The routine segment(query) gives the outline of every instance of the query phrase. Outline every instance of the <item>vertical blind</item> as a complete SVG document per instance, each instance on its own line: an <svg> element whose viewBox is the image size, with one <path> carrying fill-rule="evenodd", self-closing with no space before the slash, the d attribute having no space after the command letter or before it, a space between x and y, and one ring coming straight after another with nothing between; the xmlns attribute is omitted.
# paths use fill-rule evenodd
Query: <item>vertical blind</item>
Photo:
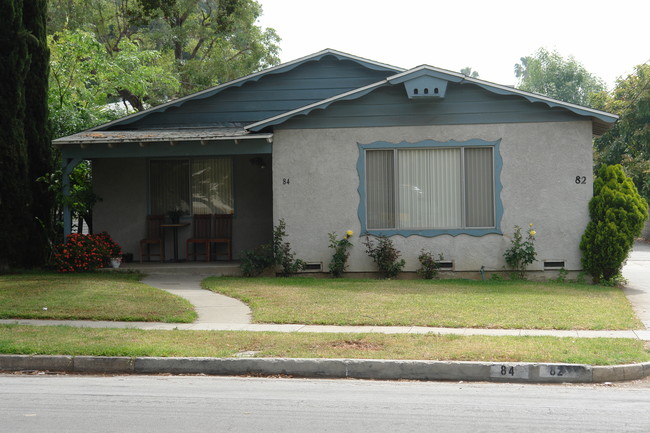
<svg viewBox="0 0 650 433"><path fill-rule="evenodd" d="M192 214L229 214L233 212L234 208L232 173L232 161L228 158L211 158L207 159L198 159L192 160Z"/></svg>
<svg viewBox="0 0 650 433"><path fill-rule="evenodd" d="M459 227L462 223L461 213L462 209L460 189L461 185L461 149L415 149L398 151L399 162L400 204L400 227L407 229L432 228L448 228Z"/></svg>
<svg viewBox="0 0 650 433"><path fill-rule="evenodd" d="M467 148L464 153L465 171L465 197L466 219L466 226L471 227L492 227L495 225L494 204L493 157L492 154L492 148Z"/></svg>
<svg viewBox="0 0 650 433"><path fill-rule="evenodd" d="M376 151L368 151L366 157L367 169L366 190L367 202L368 228L377 229L395 227L395 208L394 189L395 185L394 176L394 150L378 150Z"/></svg>
<svg viewBox="0 0 650 433"><path fill-rule="evenodd" d="M233 212L234 208L232 160L228 158L203 158L190 160L150 160L150 213L155 214L165 214L170 211L180 209L187 213L202 214L219 213L228 214Z"/></svg>
<svg viewBox="0 0 650 433"><path fill-rule="evenodd" d="M403 229L437 229L471 227L494 227L493 149L489 147L473 148L446 148L371 150L366 151L366 209L368 229L398 228Z"/></svg>
<svg viewBox="0 0 650 433"><path fill-rule="evenodd" d="M189 210L190 196L189 179L189 160L152 160L150 163L150 199L151 203L150 212L155 215L162 215L173 210L180 209L185 211Z"/></svg>

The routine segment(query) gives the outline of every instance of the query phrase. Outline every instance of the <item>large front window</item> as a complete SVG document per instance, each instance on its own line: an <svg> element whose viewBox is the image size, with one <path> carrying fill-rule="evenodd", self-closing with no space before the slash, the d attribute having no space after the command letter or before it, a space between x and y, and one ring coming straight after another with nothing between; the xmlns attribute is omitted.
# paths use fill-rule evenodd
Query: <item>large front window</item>
<svg viewBox="0 0 650 433"><path fill-rule="evenodd" d="M495 145L464 145L446 146L442 143L428 146L426 142L410 146L369 145L361 147L364 160L364 208L361 214L365 217L365 228L369 231L395 231L399 233L454 230L495 229L497 216L495 189Z"/></svg>
<svg viewBox="0 0 650 433"><path fill-rule="evenodd" d="M150 160L150 214L164 214L172 210L180 209L187 213L198 214L232 214L234 210L232 159L228 158L197 158L188 159Z"/></svg>

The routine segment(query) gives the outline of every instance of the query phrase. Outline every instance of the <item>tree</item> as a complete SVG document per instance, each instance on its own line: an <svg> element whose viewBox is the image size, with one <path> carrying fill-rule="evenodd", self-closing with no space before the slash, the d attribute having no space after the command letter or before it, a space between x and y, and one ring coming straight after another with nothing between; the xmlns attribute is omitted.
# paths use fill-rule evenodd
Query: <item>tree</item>
<svg viewBox="0 0 650 433"><path fill-rule="evenodd" d="M472 78L479 78L479 73L476 71L472 70L472 68L470 67L464 67L466 68L462 68L460 72L465 75Z"/></svg>
<svg viewBox="0 0 650 433"><path fill-rule="evenodd" d="M607 132L594 141L596 169L602 164L610 165L615 164L621 164L626 172L633 180L639 192L646 200L650 200L650 65L643 64L635 67L635 72L624 79L617 80L616 86L611 95L606 93L601 94L597 108L620 115L620 120Z"/></svg>
<svg viewBox="0 0 650 433"><path fill-rule="evenodd" d="M119 51L108 53L93 34L82 30L66 31L50 35L51 61L49 102L53 123L53 134L55 138L74 133L117 118L135 109L140 110L144 109L144 101L161 102L170 98L178 91L180 85L174 74L158 64L160 53L153 50L143 50L135 43L124 39L118 47ZM111 102L123 101L125 106L120 110Z"/></svg>
<svg viewBox="0 0 650 433"><path fill-rule="evenodd" d="M605 86L602 80L588 72L584 67L571 56L567 60L555 51L550 52L544 48L540 48L532 56L522 57L520 63L516 64L514 68L515 76L519 79L518 88L526 91L538 93L555 99L590 107L592 94L604 91Z"/></svg>
<svg viewBox="0 0 650 433"><path fill-rule="evenodd" d="M44 213L49 213L47 189L38 187L34 176L49 170L49 138L47 132L47 108L45 96L47 92L47 47L45 38L44 17L46 10L45 0L36 0L24 3L20 0L0 0L0 218L6 228L0 232L0 271L6 271L12 267L35 266L43 263L44 232L37 228L36 218L41 218Z"/></svg>
<svg viewBox="0 0 650 433"><path fill-rule="evenodd" d="M27 40L30 64L25 81L25 112L26 116L25 129L25 137L29 162L29 177L32 197L31 210L33 219L27 243L28 250L25 264L29 266L40 266L46 262L48 258L49 243L53 236L53 228L51 222L51 211L53 204L53 196L44 183L37 180L52 170L53 161L48 116L48 91L49 53L46 30L47 0L34 0L24 2L24 10L23 14L25 28L30 34Z"/></svg>
<svg viewBox="0 0 650 433"><path fill-rule="evenodd" d="M583 268L592 275L596 283L610 280L620 273L621 267L633 245L634 239L639 235L648 216L648 204L638 193L631 179L627 177L620 165L602 166L594 183L594 195L589 204L590 221L581 240L580 247L583 253L582 262Z"/></svg>
<svg viewBox="0 0 650 433"><path fill-rule="evenodd" d="M69 30L83 30L92 33L108 53L118 53L125 40L134 43L142 50L151 50L159 53L156 64L175 76L182 85L173 96L149 94L151 105L169 98L183 96L237 78L278 63L279 38L273 29L263 29L255 24L262 11L260 6L255 0L51 0L51 33ZM131 88L124 87L121 94L128 98Z"/></svg>

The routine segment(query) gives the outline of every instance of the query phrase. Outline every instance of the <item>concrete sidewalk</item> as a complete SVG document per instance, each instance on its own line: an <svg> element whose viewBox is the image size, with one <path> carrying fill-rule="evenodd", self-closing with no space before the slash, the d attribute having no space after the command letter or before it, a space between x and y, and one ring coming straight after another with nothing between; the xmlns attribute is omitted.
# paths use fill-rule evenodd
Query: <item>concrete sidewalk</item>
<svg viewBox="0 0 650 433"><path fill-rule="evenodd" d="M144 322L81 321L49 320L9 319L0 320L0 324L13 324L39 326L63 326L97 328L141 329L148 330L236 331L258 332L309 333L347 333L422 334L462 335L517 336L546 336L580 338L629 338L650 341L650 330L624 330L620 331L610 330L595 331L591 330L550 330L528 329L495 329L473 328L449 328L410 326L401 327L397 326L341 326L290 324L251 324L195 322L190 324L176 323Z"/></svg>

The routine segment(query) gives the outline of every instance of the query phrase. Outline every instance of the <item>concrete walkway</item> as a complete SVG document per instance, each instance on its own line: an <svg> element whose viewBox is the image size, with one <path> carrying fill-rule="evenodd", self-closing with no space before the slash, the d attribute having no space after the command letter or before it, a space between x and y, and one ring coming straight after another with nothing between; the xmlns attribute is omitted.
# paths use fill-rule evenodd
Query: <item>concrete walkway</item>
<svg viewBox="0 0 650 433"><path fill-rule="evenodd" d="M150 274L142 280L143 283L166 291L186 299L195 306L199 318L192 324L202 325L218 323L223 325L228 324L251 324L251 309L241 301L219 294L201 288L201 281L211 275L196 273L161 274Z"/></svg>

